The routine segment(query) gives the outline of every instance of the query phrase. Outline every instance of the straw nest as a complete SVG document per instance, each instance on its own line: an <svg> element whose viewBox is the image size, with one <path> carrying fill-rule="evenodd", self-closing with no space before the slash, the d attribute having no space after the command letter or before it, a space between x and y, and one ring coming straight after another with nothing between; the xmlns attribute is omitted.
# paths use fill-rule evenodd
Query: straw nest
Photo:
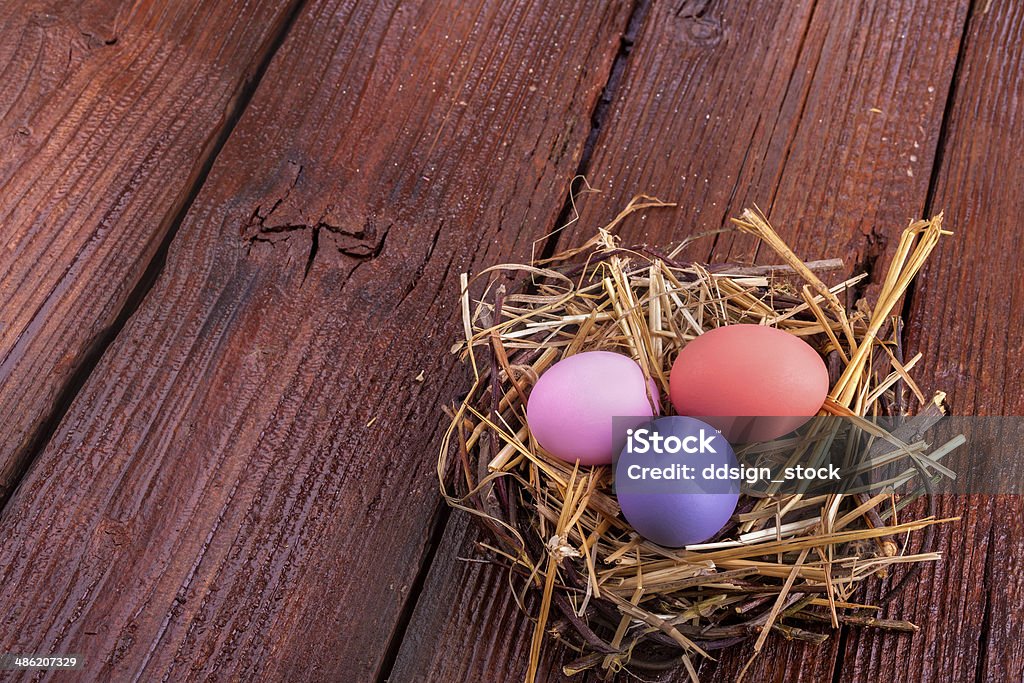
<svg viewBox="0 0 1024 683"><path fill-rule="evenodd" d="M898 303L943 233L941 216L912 222L903 233L874 302L844 305L863 275L828 286L821 278L843 265L835 260L806 263L793 253L759 212L748 210L733 221L737 229L754 236L778 257L779 266L705 265L676 260L686 243L671 248L623 247L613 231L632 212L673 205L640 195L586 244L539 262L496 265L475 277L487 283L480 296L470 297L471 279L463 274L461 302L465 340L452 349L471 365L475 381L461 405L450 407L452 421L440 450L438 469L443 494L451 506L471 512L490 533L480 552L510 570L510 590L535 621L527 680L533 680L545 638L559 639L577 653L563 668L568 675L592 668L638 672L683 666L695 681L697 660L752 638L752 661L771 633L818 644L843 623L915 632L912 623L880 618L879 607L855 602L855 591L868 576L885 575L895 566L938 560L927 548L935 519L929 505L906 506L916 498L928 496L934 478L953 475L937 461L958 443L931 449L914 434L872 433L905 461L905 473L876 495L854 494L742 496L735 515L711 543L669 550L642 539L621 515L611 488L611 467L574 467L545 453L531 436L525 417L526 400L537 377L559 359L586 350L612 350L631 356L658 385L666 408L669 370L678 350L701 332L727 324L752 323L774 326L804 338L822 353L830 370L832 388L820 414L858 417L891 414L941 414L942 394L926 398L909 374L921 357L903 358ZM915 509L919 519L901 519Z"/></svg>

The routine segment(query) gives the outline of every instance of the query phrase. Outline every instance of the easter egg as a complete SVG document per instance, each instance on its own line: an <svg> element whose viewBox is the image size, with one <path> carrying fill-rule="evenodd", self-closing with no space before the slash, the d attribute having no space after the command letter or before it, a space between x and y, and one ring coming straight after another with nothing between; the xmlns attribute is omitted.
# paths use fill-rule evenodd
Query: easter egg
<svg viewBox="0 0 1024 683"><path fill-rule="evenodd" d="M729 475L729 469L739 467L734 452L727 440L711 425L691 417L671 416L659 418L632 430L615 464L615 491L623 516L640 535L660 545L673 548L703 542L712 537L727 524L736 507L739 496L739 481Z"/></svg>
<svg viewBox="0 0 1024 683"><path fill-rule="evenodd" d="M757 325L739 324L712 329L688 343L678 354L670 373L670 398L678 414L700 417L722 431L731 443L771 440L797 429L818 412L829 390L828 370L819 354L800 338L778 329Z"/></svg>
<svg viewBox="0 0 1024 683"><path fill-rule="evenodd" d="M530 394L527 406L527 419L530 430L537 442L549 453L567 462L588 465L611 464L616 448L613 435L613 417L636 418L631 422L626 419L626 426L643 423L651 418L657 408L657 391L653 392L639 365L629 357L613 352L595 351L576 354L557 362L541 375Z"/></svg>

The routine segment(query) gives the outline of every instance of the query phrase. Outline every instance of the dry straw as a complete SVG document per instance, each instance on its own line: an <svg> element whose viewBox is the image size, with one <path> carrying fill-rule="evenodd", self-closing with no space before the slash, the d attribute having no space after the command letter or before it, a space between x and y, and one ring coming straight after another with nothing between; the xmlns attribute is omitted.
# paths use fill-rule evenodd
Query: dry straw
<svg viewBox="0 0 1024 683"><path fill-rule="evenodd" d="M819 275L842 267L837 260L806 263L796 256L758 211L747 210L733 223L778 255L779 266L707 265L677 261L682 249L622 248L613 231L631 212L672 205L641 195L586 244L538 263L497 265L476 277L489 280L480 297L471 300L469 276L463 275L461 304L465 339L453 349L472 365L474 381L462 404L455 407L437 462L442 492L451 506L473 513L491 534L481 547L491 560L508 567L515 600L535 618L527 681L533 681L545 639L559 638L578 654L564 669L568 675L595 667L611 675L623 669L648 671L683 666L695 681L698 659L751 639L754 659L770 633L817 644L842 623L916 632L912 623L880 618L878 605L859 604L853 593L865 578L905 565L937 560L938 553L912 550L914 531L929 535L932 525L945 521L928 514L913 520L898 519L915 497L928 497L932 480L953 474L938 462L958 441L933 449L916 434L889 433L865 417L906 413L908 404L919 405L924 415L941 416L942 393L928 400L909 375L921 356L903 359L897 304L941 237L942 216L912 222L903 233L873 306L861 300L849 308L843 303L863 274L828 286ZM558 359L586 350L612 350L632 356L667 396L669 369L680 347L708 329L735 323L767 324L800 336L819 349L830 365L833 385L821 413L857 419L888 453L877 461L906 465L881 493L744 496L729 525L711 542L682 549L664 549L639 537L619 513L608 467L573 467L545 453L531 436L525 418L525 403L536 378ZM499 283L508 274L515 284Z"/></svg>

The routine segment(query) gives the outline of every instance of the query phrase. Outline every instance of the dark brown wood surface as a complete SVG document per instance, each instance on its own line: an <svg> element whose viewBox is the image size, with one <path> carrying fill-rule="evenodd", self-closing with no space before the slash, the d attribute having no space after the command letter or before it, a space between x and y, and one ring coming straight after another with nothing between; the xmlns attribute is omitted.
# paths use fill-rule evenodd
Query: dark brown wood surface
<svg viewBox="0 0 1024 683"><path fill-rule="evenodd" d="M669 241L722 226L744 206L758 203L803 257L843 256L848 270L876 272L907 220L943 208L957 236L946 241L907 303L907 346L927 356L918 372L926 389L946 388L957 414L1022 413L1021 194L1024 10L1012 3L920 0L845 3L828 0L561 3L489 0L430 2L307 0L292 17L288 3L60 3L5 6L0 14L0 294L0 491L19 482L0 519L0 652L82 653L86 680L504 681L522 679L532 624L508 597L504 571L469 561L479 534L459 512L449 517L437 495L434 461L444 417L437 408L468 386L466 373L446 351L458 333L457 273L529 255L534 241L557 227L570 177L582 170L601 192L582 199L582 218L557 236L562 247L581 240L641 191L681 203L622 225L627 240ZM943 500L942 511L965 519L937 535L945 561L929 569L887 611L925 626L915 637L843 631L819 649L775 640L747 674L756 681L1022 680L1024 506L1018 497ZM752 257L750 242L725 234L692 250L696 258ZM732 681L750 653L742 648L701 667L702 681ZM554 645L546 650L540 680L559 680L571 653ZM163 235L173 235L166 265L150 291L144 272L158 270ZM263 75L250 102L245 83Z"/></svg>
<svg viewBox="0 0 1024 683"><path fill-rule="evenodd" d="M255 77L286 24L294 3L289 0L160 3L99 0L81 3L12 0L0 3L0 296L0 502L4 501L63 403L65 390L104 342L146 270L244 102L248 82Z"/></svg>
<svg viewBox="0 0 1024 683"><path fill-rule="evenodd" d="M979 3L971 17L965 38L941 156L934 183L931 209L945 209L946 223L955 232L926 267L908 305L907 350L925 354L920 371L926 388L948 390L951 410L956 415L1024 415L1024 243L1019 217L1024 211L1024 170L1016 159L1024 140L1024 83L1019 76L1024 59L1024 8L1018 3ZM937 542L944 562L922 572L915 585L890 606L889 613L904 615L922 625L922 632L912 639L852 632L845 651L843 681L910 680L957 681L1024 681L1024 621L1019 613L1024 601L1024 499L1017 495L943 497L938 514L964 517L960 525L942 530ZM975 477L995 479L1008 471L1022 475L1021 464L1001 460L998 450L981 472L967 462L963 468ZM1020 444L1011 444L1002 455L1015 458Z"/></svg>
<svg viewBox="0 0 1024 683"><path fill-rule="evenodd" d="M587 121L604 83L628 15L625 3L460 2L406 4L323 0L305 5L173 241L164 274L97 367L2 515L4 534L19 540L0 548L0 641L4 650L81 652L88 660L87 677L140 680L198 678L300 680L370 680L386 667L390 642L427 553L432 521L439 511L433 454L439 427L437 402L462 390L466 378L448 356L457 274L506 257L529 257L534 226L553 225L588 133Z"/></svg>

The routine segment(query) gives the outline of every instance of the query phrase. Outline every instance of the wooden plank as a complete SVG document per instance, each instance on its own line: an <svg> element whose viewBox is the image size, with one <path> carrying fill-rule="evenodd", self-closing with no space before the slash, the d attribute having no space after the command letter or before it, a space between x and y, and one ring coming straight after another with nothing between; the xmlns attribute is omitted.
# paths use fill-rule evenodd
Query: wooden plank
<svg viewBox="0 0 1024 683"><path fill-rule="evenodd" d="M1024 330L1022 236L1018 217L1024 209L1024 173L1017 158L1024 139L1024 84L1018 76L1024 57L1024 8L1018 3L978 3L970 20L932 204L935 210L945 210L945 225L954 231L925 270L909 306L908 350L923 353L922 372L928 389L945 389L954 415L1024 415ZM923 627L922 637L908 639L868 633L850 639L843 681L907 680L936 681L1018 681L1024 679L1024 625L1019 610L1024 601L1024 501L1018 496L971 495L939 498L939 514L964 517L957 525L942 529L936 543L944 553L944 562L923 572L888 611L917 620ZM1019 442L987 455L990 464L974 476L994 480L1010 468L1020 472ZM960 455L975 469L980 452L973 448Z"/></svg>
<svg viewBox="0 0 1024 683"><path fill-rule="evenodd" d="M466 560L480 557L473 545L482 537L467 515L453 514L446 528L389 680L398 683L426 683L454 681L523 681L530 648L530 622L515 613L516 608L507 606L505 596L509 588L507 572L494 570L491 565ZM547 645L536 680L540 683L574 680L563 675L562 666L574 659L574 653L568 648L552 643ZM537 606L536 595L531 595L527 605L535 612ZM454 616L450 623L437 616L449 612Z"/></svg>
<svg viewBox="0 0 1024 683"><path fill-rule="evenodd" d="M162 3L101 0L79 3L13 0L0 3L0 243L0 505L6 499L62 402L62 394L101 346L172 224L191 196L196 181L236 115L240 100L284 27L294 4L291 0Z"/></svg>
<svg viewBox="0 0 1024 683"><path fill-rule="evenodd" d="M4 511L0 571L0 650L83 653L88 663L83 677L104 680L252 679L313 681L373 680L386 662L388 644L427 552L432 520L439 510L433 452L440 425L436 406L464 389L465 373L449 354L458 273L510 255L527 256L532 235L551 228L588 133L586 122L607 77L628 14L626 2L566 3L497 0L426 2L318 0L304 6L171 246L166 270L73 403L64 421Z"/></svg>
<svg viewBox="0 0 1024 683"><path fill-rule="evenodd" d="M895 3L757 3L743 8L684 3L683 8L654 4L643 22L620 89L603 125L587 175L601 193L584 199L580 220L565 231L560 244L574 244L611 219L635 193L644 192L681 203L678 210L660 210L627 220L622 230L625 241L675 242L687 236L724 227L727 218L755 202L772 215L782 233L805 258L844 256L848 271L873 267L874 261L892 247L908 219L923 213L946 97L969 4L906 0ZM505 593L492 599L480 594L481 586L500 585L501 579L481 576L486 570L503 577L501 569L484 570L449 558L473 556L477 533L447 532L395 666L398 680L459 680L465 672L501 672L512 680L525 672L524 644L532 625ZM747 680L830 680L838 649L838 637L817 649L775 639L747 673ZM703 259L750 258L751 244L728 235L690 250L691 256ZM751 653L741 647L700 668L702 680L734 680ZM451 655L479 623L504 625L483 634L468 663ZM563 652L555 650L544 662L545 671L556 670Z"/></svg>

